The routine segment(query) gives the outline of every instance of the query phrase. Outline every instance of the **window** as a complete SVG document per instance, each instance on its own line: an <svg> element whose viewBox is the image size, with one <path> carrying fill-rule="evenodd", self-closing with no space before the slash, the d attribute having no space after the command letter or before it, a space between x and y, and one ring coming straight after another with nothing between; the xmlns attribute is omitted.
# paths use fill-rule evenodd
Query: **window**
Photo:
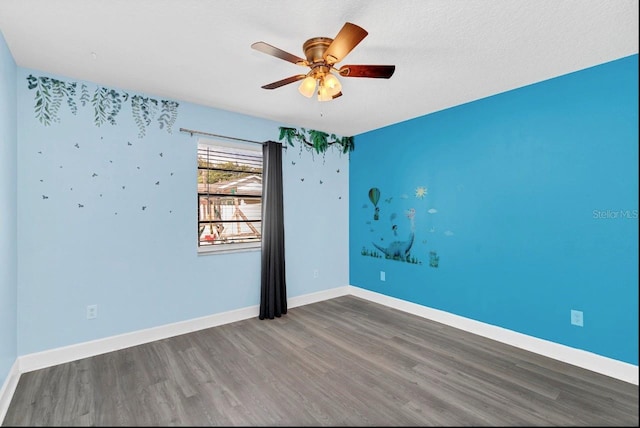
<svg viewBox="0 0 640 428"><path fill-rule="evenodd" d="M262 172L263 168L262 147L258 145L252 146L248 144L228 143L201 139L198 144L197 163L198 239L198 252L231 251L252 248L260 248L261 242L262 189Z"/></svg>

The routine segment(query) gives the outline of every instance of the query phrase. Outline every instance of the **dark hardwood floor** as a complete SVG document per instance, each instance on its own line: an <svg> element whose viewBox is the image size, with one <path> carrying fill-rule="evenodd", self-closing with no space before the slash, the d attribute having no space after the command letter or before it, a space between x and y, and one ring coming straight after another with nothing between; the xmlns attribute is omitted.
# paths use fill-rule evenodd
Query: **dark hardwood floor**
<svg viewBox="0 0 640 428"><path fill-rule="evenodd" d="M2 426L362 426L638 426L638 386L608 377L351 296L346 296L291 309L284 317L273 320L250 319L22 374Z"/></svg>

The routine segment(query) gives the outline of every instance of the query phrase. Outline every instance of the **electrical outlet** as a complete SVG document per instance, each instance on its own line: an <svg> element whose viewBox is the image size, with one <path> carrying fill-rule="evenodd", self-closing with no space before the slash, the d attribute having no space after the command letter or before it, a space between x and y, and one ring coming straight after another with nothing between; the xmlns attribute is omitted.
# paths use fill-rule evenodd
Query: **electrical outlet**
<svg viewBox="0 0 640 428"><path fill-rule="evenodd" d="M386 281L386 275L384 271L380 271L380 280L382 281Z"/></svg>
<svg viewBox="0 0 640 428"><path fill-rule="evenodd" d="M316 278L318 278L319 274L319 270L318 269L314 269L313 273L313 277Z"/></svg>
<svg viewBox="0 0 640 428"><path fill-rule="evenodd" d="M95 305L88 305L86 309L86 318L89 319L93 319L97 318L98 314L98 306L94 304Z"/></svg>
<svg viewBox="0 0 640 428"><path fill-rule="evenodd" d="M571 324L574 325L578 326L583 327L583 312L581 311L575 310L571 310Z"/></svg>

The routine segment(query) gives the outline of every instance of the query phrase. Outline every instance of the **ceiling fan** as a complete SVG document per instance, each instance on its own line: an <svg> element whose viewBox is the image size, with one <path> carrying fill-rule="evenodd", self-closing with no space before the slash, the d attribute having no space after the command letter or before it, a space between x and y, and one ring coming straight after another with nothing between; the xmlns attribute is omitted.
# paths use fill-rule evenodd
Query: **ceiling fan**
<svg viewBox="0 0 640 428"><path fill-rule="evenodd" d="M311 68L308 73L296 75L262 86L265 89L274 89L303 79L298 90L305 96L310 98L317 91L318 101L329 101L342 95L342 86L336 75L343 77L382 78L387 79L391 77L395 70L395 65L344 65L337 69L335 65L339 62L359 44L368 34L366 30L354 24L346 22L334 39L326 37L315 37L307 40L303 45L303 49L306 59L301 58L261 41L251 44L252 48L259 51L298 65Z"/></svg>

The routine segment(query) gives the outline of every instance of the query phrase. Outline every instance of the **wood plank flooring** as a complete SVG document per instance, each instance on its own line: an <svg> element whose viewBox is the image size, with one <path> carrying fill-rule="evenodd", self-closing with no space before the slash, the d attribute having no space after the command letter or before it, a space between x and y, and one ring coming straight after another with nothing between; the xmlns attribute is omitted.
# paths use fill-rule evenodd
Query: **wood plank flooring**
<svg viewBox="0 0 640 428"><path fill-rule="evenodd" d="M22 374L2 426L445 426L638 426L638 386L621 381L351 296L346 296L291 309L287 315L275 320L250 319Z"/></svg>

